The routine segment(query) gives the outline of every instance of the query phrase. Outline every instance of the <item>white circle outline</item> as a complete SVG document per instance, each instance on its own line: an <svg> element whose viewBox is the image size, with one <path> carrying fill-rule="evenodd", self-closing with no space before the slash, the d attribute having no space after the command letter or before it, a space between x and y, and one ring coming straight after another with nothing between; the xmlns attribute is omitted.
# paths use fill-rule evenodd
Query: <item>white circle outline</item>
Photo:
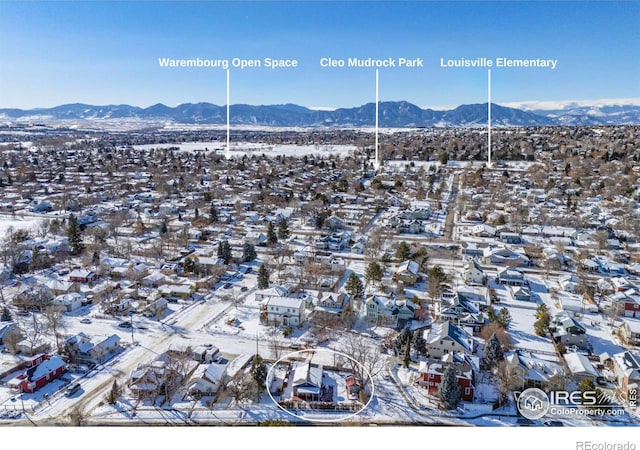
<svg viewBox="0 0 640 450"><path fill-rule="evenodd" d="M320 351L337 354L345 357L353 361L361 367L368 377L371 383L371 394L367 403L359 410L347 416L334 419L313 419L300 416L293 413L283 407L275 400L270 391L270 386L267 386L267 393L274 404L281 410L295 418L311 422L326 423L345 421L359 414L367 408L373 399L375 392L375 384L369 371L359 362L350 356L344 353L333 350L318 348L313 349L305 349L292 352L285 355L273 363L268 372L266 378L268 380L270 376L271 372L275 368L277 364L293 355L303 353L315 353L316 351Z"/></svg>
<svg viewBox="0 0 640 450"><path fill-rule="evenodd" d="M548 412L550 408L549 402L549 398L546 392L538 388L526 388L520 395L516 404L518 410L522 416L530 420L536 420L540 419L545 416ZM541 393L547 399L546 401L547 405L546 408L542 414L538 413L534 414L530 414L529 410L520 407L520 399L522 399L525 393L528 392L531 394L535 392L536 394ZM522 411L525 410L526 414Z"/></svg>

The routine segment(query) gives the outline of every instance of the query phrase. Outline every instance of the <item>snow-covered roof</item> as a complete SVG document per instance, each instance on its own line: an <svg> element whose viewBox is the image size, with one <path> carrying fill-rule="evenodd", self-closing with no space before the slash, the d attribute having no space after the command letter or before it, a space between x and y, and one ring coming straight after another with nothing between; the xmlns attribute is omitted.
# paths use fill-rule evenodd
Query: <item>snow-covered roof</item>
<svg viewBox="0 0 640 450"><path fill-rule="evenodd" d="M304 301L298 298L284 297L271 297L265 301L265 305L271 306L300 309L303 307Z"/></svg>
<svg viewBox="0 0 640 450"><path fill-rule="evenodd" d="M322 367L312 367L310 363L305 363L300 365L294 369L293 380L293 385L298 386L304 384L310 384L316 387L321 387L322 383L322 377L323 371Z"/></svg>
<svg viewBox="0 0 640 450"><path fill-rule="evenodd" d="M565 361L570 371L574 375L579 374L583 374L591 376L595 378L599 375L597 371L587 357L583 354L575 352L567 353L564 356Z"/></svg>
<svg viewBox="0 0 640 450"><path fill-rule="evenodd" d="M64 361L59 355L55 355L44 361L34 368L36 369L31 372L30 381L34 381L39 379L48 374L54 372L60 368L66 366Z"/></svg>
<svg viewBox="0 0 640 450"><path fill-rule="evenodd" d="M629 329L632 333L636 334L640 334L640 320L633 319L629 318L623 318L622 321L624 323L625 327Z"/></svg>
<svg viewBox="0 0 640 450"><path fill-rule="evenodd" d="M441 340L447 337L455 341L456 342L468 351L472 351L473 347L473 339L469 333L468 333L462 328L449 321L446 321L441 324L434 324L431 331L428 336L428 342L433 343Z"/></svg>
<svg viewBox="0 0 640 450"><path fill-rule="evenodd" d="M640 379L640 353L627 351L616 354L612 356L617 365L624 371L625 375L632 379Z"/></svg>

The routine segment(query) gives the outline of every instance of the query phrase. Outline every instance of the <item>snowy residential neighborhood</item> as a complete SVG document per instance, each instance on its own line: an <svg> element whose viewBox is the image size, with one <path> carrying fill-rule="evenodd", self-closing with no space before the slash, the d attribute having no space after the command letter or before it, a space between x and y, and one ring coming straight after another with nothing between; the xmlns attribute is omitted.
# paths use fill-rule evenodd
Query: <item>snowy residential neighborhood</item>
<svg viewBox="0 0 640 450"><path fill-rule="evenodd" d="M225 156L222 131L162 129L118 134L13 125L5 128L0 153L0 425L170 425L351 424L491 426L635 426L640 422L636 391L640 382L640 261L637 154L612 156L600 147L615 134L622 145L637 145L637 130L627 127L586 130L546 128L496 131L495 140L505 146L516 138L529 153L523 158L504 149L490 167L480 161L461 161L458 146L434 155L414 152L413 141L475 143L479 130L406 130L382 135L383 163L372 161L371 134L355 131L238 131L237 142ZM541 417L525 394L536 391L548 402ZM608 158L597 173L586 169L602 153Z"/></svg>

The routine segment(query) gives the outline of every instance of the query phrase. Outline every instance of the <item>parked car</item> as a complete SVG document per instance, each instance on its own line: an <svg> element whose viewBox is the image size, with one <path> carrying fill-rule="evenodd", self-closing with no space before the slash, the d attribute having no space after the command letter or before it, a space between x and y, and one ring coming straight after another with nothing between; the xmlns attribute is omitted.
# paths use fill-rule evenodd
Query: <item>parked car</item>
<svg viewBox="0 0 640 450"><path fill-rule="evenodd" d="M131 328L132 326L131 322L122 322L118 324L118 327L123 328Z"/></svg>
<svg viewBox="0 0 640 450"><path fill-rule="evenodd" d="M68 387L65 393L66 396L69 397L71 396L80 390L81 386L79 382L75 382Z"/></svg>
<svg viewBox="0 0 640 450"><path fill-rule="evenodd" d="M80 323L86 324L90 324L92 323L91 319L87 318L84 318L80 320Z"/></svg>

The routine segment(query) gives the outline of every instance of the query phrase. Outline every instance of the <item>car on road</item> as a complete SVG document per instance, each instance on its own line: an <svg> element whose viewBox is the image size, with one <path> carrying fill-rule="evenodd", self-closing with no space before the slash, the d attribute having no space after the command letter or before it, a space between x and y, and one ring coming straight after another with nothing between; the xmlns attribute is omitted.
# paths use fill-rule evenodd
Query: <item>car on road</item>
<svg viewBox="0 0 640 450"><path fill-rule="evenodd" d="M248 290L248 287L246 286L242 286L241 288L241 292L244 292Z"/></svg>
<svg viewBox="0 0 640 450"><path fill-rule="evenodd" d="M122 322L118 324L118 327L123 328L132 328L131 322Z"/></svg>
<svg viewBox="0 0 640 450"><path fill-rule="evenodd" d="M223 287L224 289L228 289L232 288L233 284L232 286L232 283L226 283Z"/></svg>
<svg viewBox="0 0 640 450"><path fill-rule="evenodd" d="M90 324L92 323L91 319L87 318L84 318L80 320L80 323L86 324Z"/></svg>
<svg viewBox="0 0 640 450"><path fill-rule="evenodd" d="M82 385L78 382L74 382L68 387L65 393L66 396L69 397L71 396L80 390L81 386Z"/></svg>

